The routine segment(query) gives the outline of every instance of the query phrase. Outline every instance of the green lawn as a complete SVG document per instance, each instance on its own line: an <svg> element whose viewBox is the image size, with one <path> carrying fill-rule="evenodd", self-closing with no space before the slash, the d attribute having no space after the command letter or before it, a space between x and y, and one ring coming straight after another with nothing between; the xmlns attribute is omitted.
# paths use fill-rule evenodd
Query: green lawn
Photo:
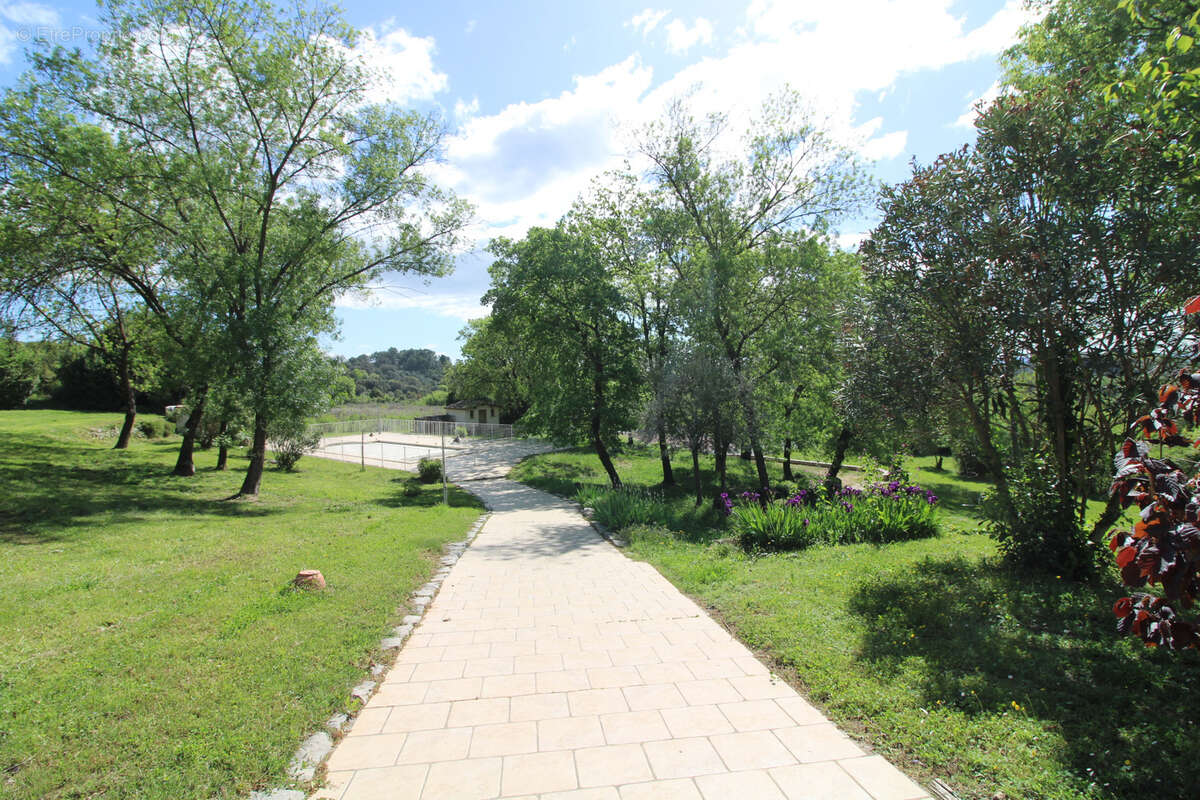
<svg viewBox="0 0 1200 800"><path fill-rule="evenodd" d="M660 529L633 529L629 555L648 562L727 624L836 721L925 783L934 776L949 782L964 799L983 800L1002 790L1009 798L1191 798L1200 796L1197 734L1200 730L1200 660L1195 652L1176 654L1154 651L1116 635L1110 608L1122 591L1114 579L1078 585L1054 577L1014 574L999 563L993 541L978 533L977 498L987 485L927 469L929 459L914 462L913 479L939 493L945 534L938 538L892 544L811 548L797 553L750 557L721 539L723 530L677 536ZM521 465L517 474L535 485L563 489L604 479L593 454L565 453L537 457ZM655 454L623 455L628 482L652 485L661 479ZM733 486L753 485L749 474Z"/></svg>
<svg viewBox="0 0 1200 800"><path fill-rule="evenodd" d="M0 796L18 798L229 798L283 782L287 763L299 742L347 703L407 595L431 574L443 543L461 538L482 509L470 495L454 491L449 508L439 506L440 486L408 499L401 492L404 474L305 457L293 474L269 470L258 500L225 501L240 485L245 460L231 458L232 472L214 472L215 452L198 454L199 474L187 480L168 475L179 441L136 440L129 452L111 451L112 440L92 440L86 431L119 424L119 415L40 411L0 412L0 675ZM329 583L326 591L310 594L289 590L289 580L302 568L320 568Z"/></svg>

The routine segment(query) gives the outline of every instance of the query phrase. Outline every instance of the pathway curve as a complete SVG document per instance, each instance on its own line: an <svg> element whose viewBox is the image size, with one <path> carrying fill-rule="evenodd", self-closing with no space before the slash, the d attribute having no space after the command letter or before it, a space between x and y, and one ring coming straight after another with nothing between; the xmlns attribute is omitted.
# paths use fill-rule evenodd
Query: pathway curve
<svg viewBox="0 0 1200 800"><path fill-rule="evenodd" d="M505 479L485 479L466 485L495 511L455 566L381 685L328 760L328 786L314 795L322 800L516 798L595 800L768 800L773 799L910 800L927 794L883 758L863 751L648 564L629 559L597 534L571 503Z"/></svg>

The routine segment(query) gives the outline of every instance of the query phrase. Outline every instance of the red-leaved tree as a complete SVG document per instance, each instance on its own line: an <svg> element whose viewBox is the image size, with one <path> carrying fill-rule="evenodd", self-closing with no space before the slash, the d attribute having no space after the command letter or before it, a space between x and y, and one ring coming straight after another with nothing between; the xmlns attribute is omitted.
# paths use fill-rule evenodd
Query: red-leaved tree
<svg viewBox="0 0 1200 800"><path fill-rule="evenodd" d="M1200 648L1200 623L1180 617L1180 612L1194 606L1200 588L1200 471L1189 476L1176 462L1162 456L1164 447L1200 445L1182 436L1176 418L1189 425L1200 425L1200 375L1185 368L1178 371L1175 382L1160 388L1159 405L1132 425L1130 435L1114 458L1115 473L1111 491L1127 507L1135 502L1141 510L1140 518L1131 530L1115 532L1110 542L1125 586L1135 589L1158 584L1162 595L1139 592L1120 598L1113 607L1119 633L1137 635L1148 646L1164 646L1171 649ZM1185 315L1200 313L1200 295L1186 304ZM1193 349L1193 367L1197 366L1200 349L1200 342ZM1151 444L1158 444L1158 458L1151 457Z"/></svg>

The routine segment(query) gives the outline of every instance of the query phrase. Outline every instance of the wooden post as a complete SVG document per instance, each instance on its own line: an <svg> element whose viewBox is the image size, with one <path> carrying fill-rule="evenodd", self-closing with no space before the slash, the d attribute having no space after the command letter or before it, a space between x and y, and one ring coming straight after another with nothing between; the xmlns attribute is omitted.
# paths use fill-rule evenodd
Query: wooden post
<svg viewBox="0 0 1200 800"><path fill-rule="evenodd" d="M443 485L443 505L448 505L448 494L446 472L445 439L445 429L442 425L441 440L442 481Z"/></svg>
<svg viewBox="0 0 1200 800"><path fill-rule="evenodd" d="M360 471L365 471L365 431L360 431Z"/></svg>

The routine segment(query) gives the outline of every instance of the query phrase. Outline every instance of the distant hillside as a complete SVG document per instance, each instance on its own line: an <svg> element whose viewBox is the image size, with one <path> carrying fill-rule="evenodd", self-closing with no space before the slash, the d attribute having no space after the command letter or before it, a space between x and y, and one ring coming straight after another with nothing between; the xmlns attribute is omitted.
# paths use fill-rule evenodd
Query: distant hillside
<svg viewBox="0 0 1200 800"><path fill-rule="evenodd" d="M451 362L447 356L439 355L428 349L390 349L349 358L345 362L355 380L357 396L378 400L410 400L422 397L440 386L444 375Z"/></svg>

